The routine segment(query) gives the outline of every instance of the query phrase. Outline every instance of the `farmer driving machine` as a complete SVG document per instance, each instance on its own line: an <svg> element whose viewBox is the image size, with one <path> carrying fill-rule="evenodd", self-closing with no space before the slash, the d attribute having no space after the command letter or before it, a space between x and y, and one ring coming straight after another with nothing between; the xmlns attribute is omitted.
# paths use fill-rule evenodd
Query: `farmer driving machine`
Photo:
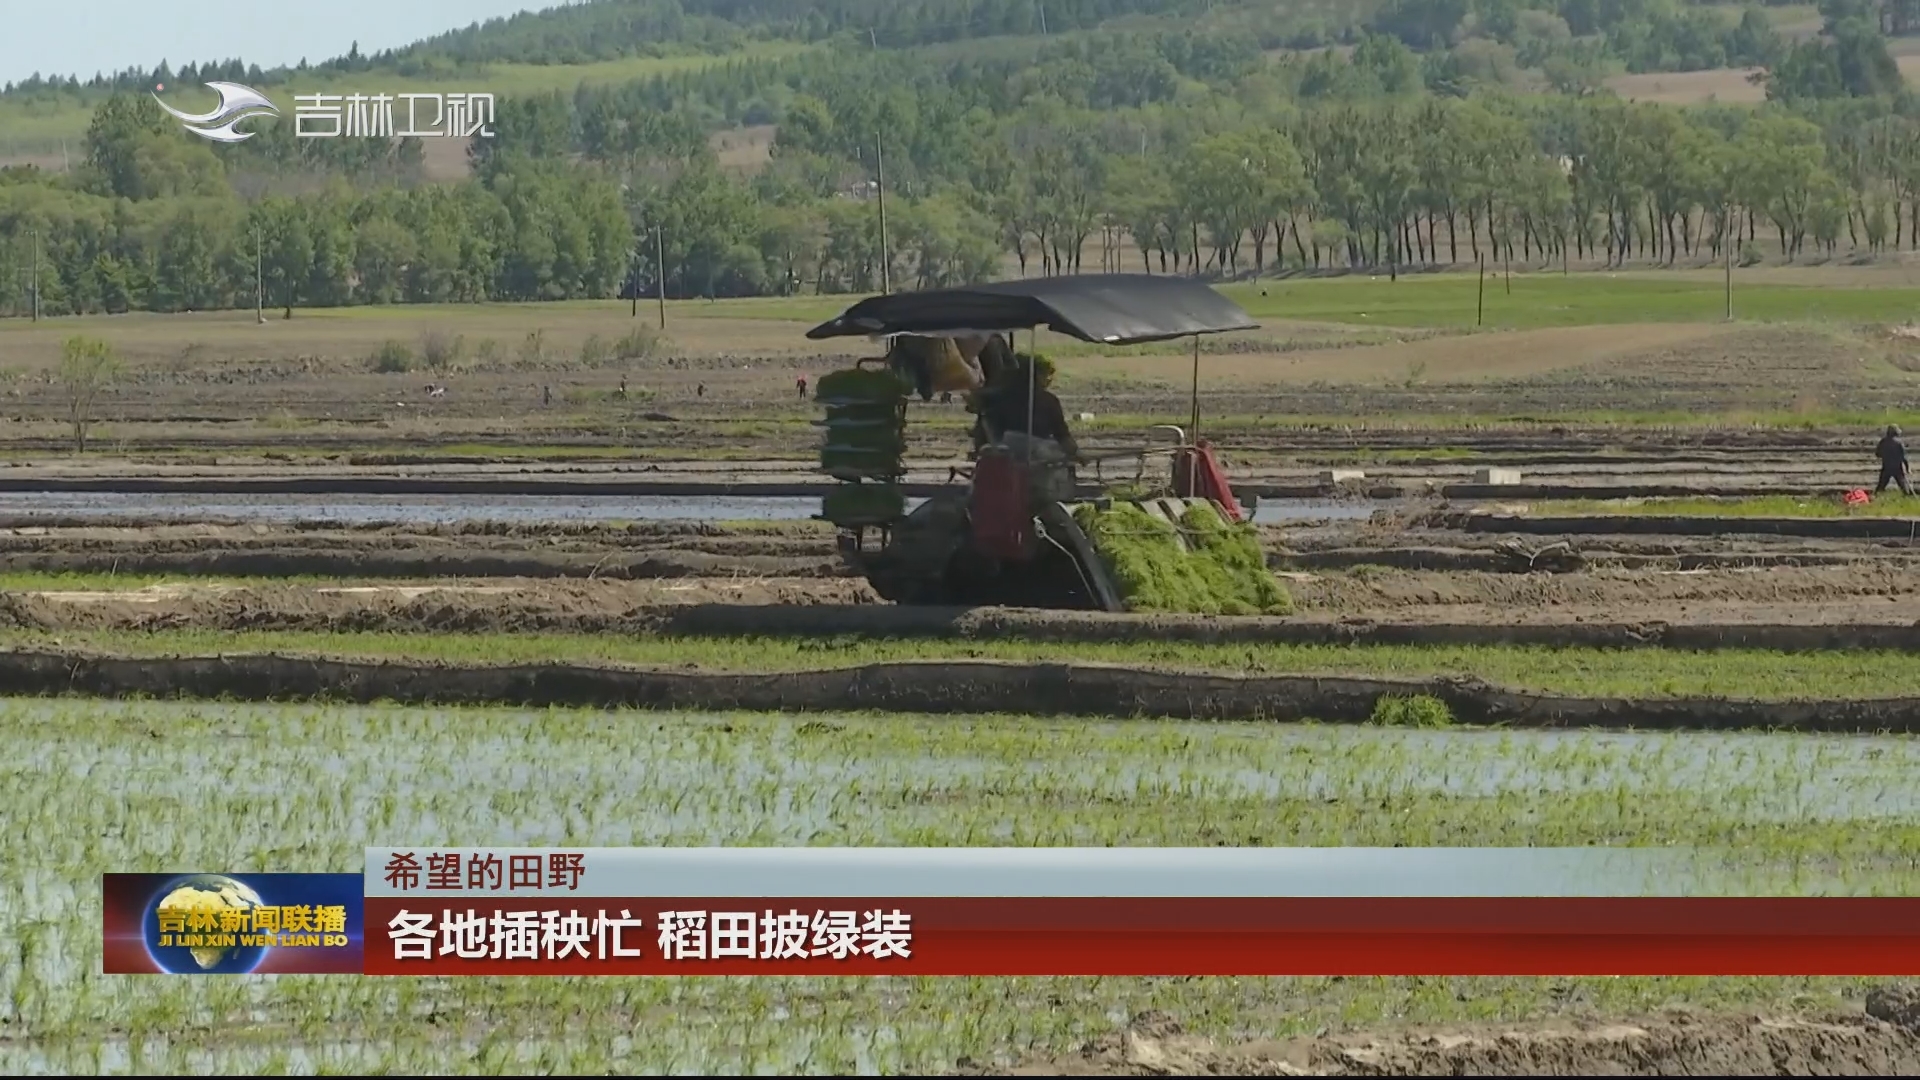
<svg viewBox="0 0 1920 1080"><path fill-rule="evenodd" d="M811 340L861 335L894 343L888 355L820 378L815 399L824 407L822 468L842 484L824 498L820 516L838 527L840 553L889 602L919 605L995 605L1112 611L1149 610L1219 613L1285 612L1287 595L1267 568L1244 506L1235 498L1211 444L1198 438L1199 335L1256 328L1247 313L1203 283L1144 275L1088 275L871 297L809 332ZM965 471L967 484L945 486L909 510L904 486L908 396L916 390L924 401L962 382L976 404L982 394L1013 392L1028 404L1028 433L1045 361L1013 352L1013 334L1042 327L1085 342L1115 346L1194 338L1194 396L1189 426L1156 425L1138 452L1095 461L1095 484L1085 485L1071 463L1044 439L990 431ZM1133 461L1130 490L1123 494L1102 484L1107 463ZM964 357L958 342L971 342L980 360Z"/></svg>

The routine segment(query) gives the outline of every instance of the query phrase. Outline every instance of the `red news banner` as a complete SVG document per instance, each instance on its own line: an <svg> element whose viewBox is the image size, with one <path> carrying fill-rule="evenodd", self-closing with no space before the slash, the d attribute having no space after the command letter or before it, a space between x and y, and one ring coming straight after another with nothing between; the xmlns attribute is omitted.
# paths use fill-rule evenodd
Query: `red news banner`
<svg viewBox="0 0 1920 1080"><path fill-rule="evenodd" d="M584 849L368 849L364 971L383 975L1440 975L1920 975L1920 898L1773 898L1660 895L1688 889L1687 868L1670 853L1544 849Z"/></svg>

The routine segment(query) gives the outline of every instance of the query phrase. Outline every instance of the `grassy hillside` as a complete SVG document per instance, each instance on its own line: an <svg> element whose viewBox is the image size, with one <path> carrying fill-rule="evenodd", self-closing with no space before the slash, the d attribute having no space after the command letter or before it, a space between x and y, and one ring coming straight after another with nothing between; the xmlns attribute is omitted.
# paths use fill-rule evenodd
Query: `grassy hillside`
<svg viewBox="0 0 1920 1080"><path fill-rule="evenodd" d="M391 68L350 73L316 70L298 74L267 92L285 109L292 109L295 94L371 92L490 92L503 96L573 89L582 84L614 84L744 59L776 59L817 47L798 42L770 41L752 43L732 54L626 58L571 65L496 63L477 65L454 74L406 76ZM65 139L77 153L100 93L83 91L75 93L0 96L0 156L44 153ZM166 100L175 107L190 110L212 107L216 99L203 87L169 87Z"/></svg>
<svg viewBox="0 0 1920 1080"><path fill-rule="evenodd" d="M760 0L600 0L479 23L371 57L336 58L302 71L276 69L253 81L277 100L312 92L463 90L509 95L573 89L582 84L616 84L733 61L793 56L837 40L892 51L927 49L935 55L1007 53L1096 28L1209 28L1253 36L1275 58L1352 39L1375 22L1382 0L1055 0L1045 5L1045 36L1039 31L1042 6L1008 0L827 0L796 16L791 5ZM99 85L18 89L0 94L0 162L58 155L63 139L71 152L84 134L93 108L114 86L147 87L151 73L124 72ZM1617 65L1606 85L1627 98L1674 103L1758 101L1765 90L1747 81L1748 67L1624 74ZM1540 75L1515 68L1514 49L1476 37L1462 47L1517 88L1534 88ZM1815 6L1795 3L1761 8L1776 31L1789 40L1811 36L1820 26ZM1744 4L1683 2L1683 6L1711 11L1729 25L1739 20ZM193 108L207 94L186 84L180 82L179 105ZM1917 42L1899 42L1895 54L1912 54ZM1902 55L1902 68L1912 73L1913 56Z"/></svg>

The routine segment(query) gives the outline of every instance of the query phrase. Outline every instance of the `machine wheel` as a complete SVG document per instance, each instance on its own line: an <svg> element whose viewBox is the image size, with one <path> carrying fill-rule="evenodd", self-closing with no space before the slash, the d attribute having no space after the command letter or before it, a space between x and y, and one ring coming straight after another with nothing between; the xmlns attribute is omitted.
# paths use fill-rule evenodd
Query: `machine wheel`
<svg viewBox="0 0 1920 1080"><path fill-rule="evenodd" d="M969 521L964 497L943 496L928 500L894 528L884 549L859 557L854 566L882 598L894 604L921 606L996 606L1072 610L1116 610L1103 601L1098 567L1088 568L1077 551L1092 552L1064 507L1050 503L1039 516L1044 532L1036 558L1027 562L1004 562L981 554L968 543Z"/></svg>
<svg viewBox="0 0 1920 1080"><path fill-rule="evenodd" d="M955 551L965 544L967 525L965 498L943 496L929 499L894 527L883 550L861 557L856 567L880 596L893 604L928 606L957 604L948 592L945 571Z"/></svg>
<svg viewBox="0 0 1920 1080"><path fill-rule="evenodd" d="M949 596L945 576L937 574L929 576L901 566L882 555L869 560L864 569L868 582L882 599L894 604L917 606L946 606L956 603Z"/></svg>
<svg viewBox="0 0 1920 1080"><path fill-rule="evenodd" d="M1097 610L1101 608L1076 559L1069 551L1052 542L1043 540L1037 558L1025 563L1006 562L983 556L967 546L956 552L943 575L949 603L964 606L990 606L1023 607L1062 610Z"/></svg>

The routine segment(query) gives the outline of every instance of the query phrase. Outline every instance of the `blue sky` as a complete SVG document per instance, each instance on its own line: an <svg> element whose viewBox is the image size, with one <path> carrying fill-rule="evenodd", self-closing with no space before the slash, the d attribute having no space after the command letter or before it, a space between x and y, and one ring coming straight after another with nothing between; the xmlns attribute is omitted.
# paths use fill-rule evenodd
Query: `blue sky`
<svg viewBox="0 0 1920 1080"><path fill-rule="evenodd" d="M87 77L131 67L151 68L163 59L174 65L237 58L269 68L306 59L313 63L345 53L356 39L363 51L378 51L497 16L558 6L567 0L314 0L286 4L268 0L188 3L181 0L0 0L0 85L35 74Z"/></svg>

